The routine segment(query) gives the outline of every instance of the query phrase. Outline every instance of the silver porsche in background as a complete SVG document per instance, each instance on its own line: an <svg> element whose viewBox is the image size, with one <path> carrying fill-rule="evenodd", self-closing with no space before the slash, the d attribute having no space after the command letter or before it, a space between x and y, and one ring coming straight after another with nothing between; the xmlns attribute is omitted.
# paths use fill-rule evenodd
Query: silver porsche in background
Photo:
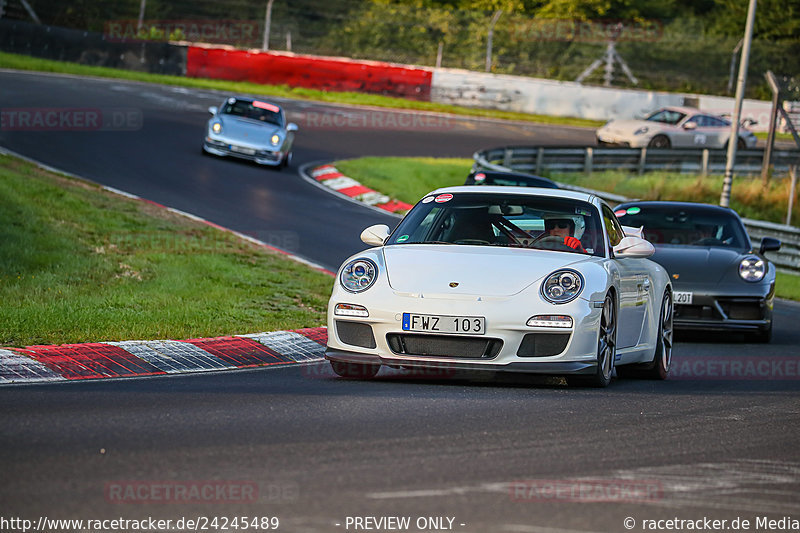
<svg viewBox="0 0 800 533"><path fill-rule="evenodd" d="M208 111L213 115L207 124L207 130L203 145L203 152L219 156L230 156L250 160L260 164L278 167L287 166L291 161L295 133L298 129L297 125L287 121L283 109L276 104L244 97L228 97L219 108L212 106Z"/></svg>
<svg viewBox="0 0 800 533"><path fill-rule="evenodd" d="M611 145L635 148L647 147L652 148L702 148L721 149L726 148L730 137L731 122L723 117L686 107L668 107L657 110L643 119L627 120L611 120L596 132L598 145ZM757 140L753 133L743 127L739 131L737 149L755 148Z"/></svg>

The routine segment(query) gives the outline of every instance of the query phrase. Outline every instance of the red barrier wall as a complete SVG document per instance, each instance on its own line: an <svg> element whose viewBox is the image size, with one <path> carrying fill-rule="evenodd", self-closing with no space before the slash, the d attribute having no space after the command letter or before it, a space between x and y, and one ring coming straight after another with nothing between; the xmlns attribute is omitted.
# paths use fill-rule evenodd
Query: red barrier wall
<svg viewBox="0 0 800 533"><path fill-rule="evenodd" d="M432 70L407 67L386 63L273 52L248 51L222 48L190 46L188 50L186 75L190 77L247 81L264 84L284 84L294 87L302 87L335 91L347 91L375 93L421 100L430 100Z"/></svg>

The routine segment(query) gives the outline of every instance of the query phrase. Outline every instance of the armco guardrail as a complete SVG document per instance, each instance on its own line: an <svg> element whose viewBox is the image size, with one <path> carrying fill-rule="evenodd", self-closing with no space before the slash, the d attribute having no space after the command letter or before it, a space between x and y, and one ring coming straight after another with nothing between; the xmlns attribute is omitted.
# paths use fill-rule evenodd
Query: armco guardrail
<svg viewBox="0 0 800 533"><path fill-rule="evenodd" d="M545 150L550 158L556 158L560 153L573 156L576 149L585 152L588 148L514 147L502 147L476 152L473 156L474 161L473 170L483 169L502 171L515 171L537 173L544 169L543 162ZM780 239L782 243L781 251L765 254L779 269L794 272L800 272L800 229L791 226L750 219L743 219L751 239L756 246L763 237L768 236ZM611 203L616 204L631 200L629 198L611 193L582 188L566 184L558 183L562 188L593 193ZM676 150L657 150L657 152L679 152ZM575 161L568 161L563 165L574 165ZM593 150L616 150L618 149L595 149ZM790 152L797 157L798 152ZM531 155L536 159L531 163ZM736 172L741 172L737 165ZM798 164L796 160L791 164Z"/></svg>
<svg viewBox="0 0 800 533"><path fill-rule="evenodd" d="M771 252L766 254L769 259L775 263L780 269L795 272L800 272L800 229L790 226L749 219L744 219L745 226L752 241L757 244L761 238L768 236L780 239L782 243L781 249L777 252Z"/></svg>
<svg viewBox="0 0 800 533"><path fill-rule="evenodd" d="M546 172L586 172L609 170L626 170L641 174L655 170L706 175L724 173L727 153L721 149L663 149L641 148L576 147L510 146L484 150L475 154L475 160L488 168L497 165L535 174ZM763 156L763 149L738 150L735 171L736 175L755 175L760 173ZM800 150L772 150L773 175L779 176L787 174L791 165L800 165Z"/></svg>

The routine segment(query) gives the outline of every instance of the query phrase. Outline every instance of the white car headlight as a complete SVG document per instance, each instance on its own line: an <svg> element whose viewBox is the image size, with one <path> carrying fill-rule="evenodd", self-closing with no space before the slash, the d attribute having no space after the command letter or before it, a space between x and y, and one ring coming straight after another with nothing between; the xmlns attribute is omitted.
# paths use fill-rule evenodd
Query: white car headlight
<svg viewBox="0 0 800 533"><path fill-rule="evenodd" d="M644 126L643 126L634 131L633 135L641 135L648 132L648 127Z"/></svg>
<svg viewBox="0 0 800 533"><path fill-rule="evenodd" d="M214 133L218 134L221 132L222 128L222 124L220 122L216 122L212 124L212 128L211 128Z"/></svg>
<svg viewBox="0 0 800 533"><path fill-rule="evenodd" d="M346 264L341 273L340 278L340 283L345 290L356 293L366 290L373 285L377 277L378 271L378 267L372 260L364 258L359 258Z"/></svg>
<svg viewBox="0 0 800 533"><path fill-rule="evenodd" d="M273 134L270 140L272 145L278 145L281 139L279 135L277 134Z"/></svg>
<svg viewBox="0 0 800 533"><path fill-rule="evenodd" d="M555 304L561 304L569 302L576 298L582 291L584 284L583 278L578 272L571 270L559 270L549 275L544 281L541 288L541 295L548 301Z"/></svg>
<svg viewBox="0 0 800 533"><path fill-rule="evenodd" d="M741 260L738 268L740 277L744 280L750 282L756 282L761 281L766 273L766 264L764 260L754 256L748 256Z"/></svg>

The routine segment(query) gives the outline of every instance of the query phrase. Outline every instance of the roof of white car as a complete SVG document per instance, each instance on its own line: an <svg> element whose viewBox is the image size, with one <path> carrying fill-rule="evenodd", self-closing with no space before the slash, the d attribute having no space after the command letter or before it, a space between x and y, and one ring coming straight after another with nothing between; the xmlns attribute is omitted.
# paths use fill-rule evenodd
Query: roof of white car
<svg viewBox="0 0 800 533"><path fill-rule="evenodd" d="M686 114L695 114L700 113L709 114L711 113L705 113L701 111L701 110L697 108L677 106L666 106L662 109L674 110Z"/></svg>
<svg viewBox="0 0 800 533"><path fill-rule="evenodd" d="M560 189L554 189L530 187L498 186L486 186L464 185L441 188L431 192L427 195L448 193L452 194L461 193L504 194L525 195L556 198L564 198L584 201L592 203L596 195L590 193Z"/></svg>

